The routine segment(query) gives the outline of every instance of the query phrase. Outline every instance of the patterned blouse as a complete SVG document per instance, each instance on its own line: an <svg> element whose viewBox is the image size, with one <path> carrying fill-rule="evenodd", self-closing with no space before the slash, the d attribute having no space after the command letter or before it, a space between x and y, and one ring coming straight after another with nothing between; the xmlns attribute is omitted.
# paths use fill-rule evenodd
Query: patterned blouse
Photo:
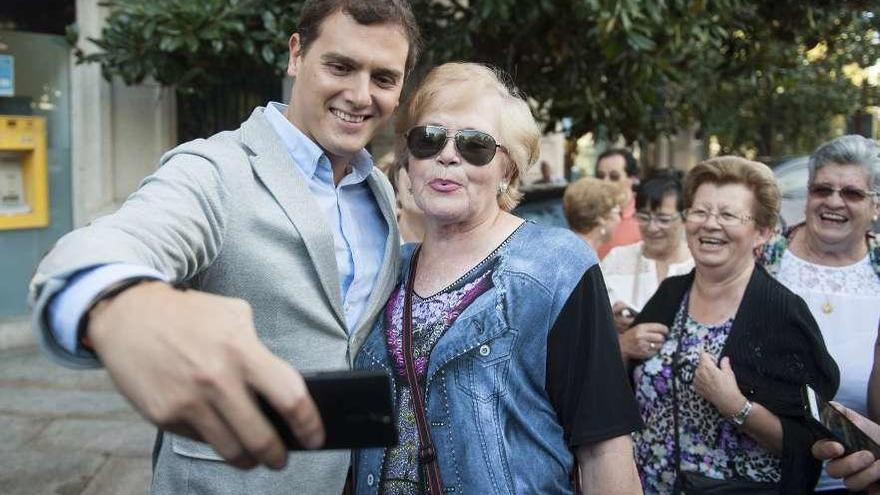
<svg viewBox="0 0 880 495"><path fill-rule="evenodd" d="M406 495L426 493L426 486L418 462L419 440L411 390L407 384L402 343L402 319L405 287L401 285L391 296L385 310L386 343L390 353L398 385L396 400L398 406L396 421L399 433L399 444L386 450L382 471L382 484L380 492L386 495ZM453 284L426 299L414 293L412 310L413 348L415 370L424 394L425 390L424 378L428 367L429 356L437 342L465 308L493 285L491 277L496 251Z"/></svg>
<svg viewBox="0 0 880 495"><path fill-rule="evenodd" d="M779 482L781 478L781 459L760 447L752 438L737 429L732 422L723 418L714 406L698 394L693 387L693 377L702 352L708 352L717 358L721 353L733 323L733 319L714 325L705 325L694 320L688 313L688 295L683 298L668 338L657 355L637 366L634 372L634 384L637 401L646 427L640 432L635 433L636 456L645 495L663 495L671 493L676 474L672 383L673 357L680 341L681 348L678 354L678 375L676 384L679 410L681 469L718 479L744 478L760 482Z"/></svg>

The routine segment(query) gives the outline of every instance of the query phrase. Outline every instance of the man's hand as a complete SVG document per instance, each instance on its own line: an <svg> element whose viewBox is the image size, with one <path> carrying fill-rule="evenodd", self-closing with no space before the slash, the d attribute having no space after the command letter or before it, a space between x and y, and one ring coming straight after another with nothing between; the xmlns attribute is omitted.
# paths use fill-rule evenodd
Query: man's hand
<svg viewBox="0 0 880 495"><path fill-rule="evenodd" d="M669 331L668 327L659 323L642 323L631 328L619 336L619 342L622 354L625 359L645 360L652 357L657 354L665 342Z"/></svg>
<svg viewBox="0 0 880 495"><path fill-rule="evenodd" d="M628 330L634 321L635 315L631 313L630 309L626 303L622 301L618 301L613 304L612 309L614 323L615 327L620 334Z"/></svg>
<svg viewBox="0 0 880 495"><path fill-rule="evenodd" d="M194 291L178 291L160 281L138 285L107 301L103 301L90 311L88 337L117 387L142 415L162 429L207 442L226 460L239 468L252 468L259 464L278 469L286 464L287 450L257 406L252 393L259 392L288 421L292 431L304 446L314 449L324 442L324 432L320 417L300 374L262 345L256 336L250 307L245 301Z"/></svg>
<svg viewBox="0 0 880 495"><path fill-rule="evenodd" d="M812 455L820 460L828 460L826 471L832 478L842 478L847 488L851 491L865 491L870 495L880 495L880 460L876 460L869 451L859 451L844 457L844 447L839 443L829 440L821 440L814 443L812 447ZM874 423L855 412L837 403L831 403L867 435L876 442L880 442L880 425Z"/></svg>

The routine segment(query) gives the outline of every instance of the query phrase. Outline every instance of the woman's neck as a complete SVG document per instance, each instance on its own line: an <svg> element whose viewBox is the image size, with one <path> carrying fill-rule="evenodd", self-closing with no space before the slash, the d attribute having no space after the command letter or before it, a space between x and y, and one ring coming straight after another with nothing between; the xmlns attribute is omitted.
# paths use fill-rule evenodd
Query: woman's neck
<svg viewBox="0 0 880 495"><path fill-rule="evenodd" d="M401 210L399 216L398 222L400 230L400 235L404 242L419 242L423 240L425 236L424 216L419 213L410 212L405 210Z"/></svg>
<svg viewBox="0 0 880 495"><path fill-rule="evenodd" d="M702 323L710 324L722 321L735 315L747 286L755 269L754 260L748 259L735 269L730 269L697 267L691 292L689 312L693 318Z"/></svg>
<svg viewBox="0 0 880 495"><path fill-rule="evenodd" d="M794 254L807 261L815 264L829 266L847 266L857 263L867 255L867 246L863 237L847 242L840 242L831 244L822 242L816 235L809 235L806 226L795 231L790 247Z"/></svg>
<svg viewBox="0 0 880 495"><path fill-rule="evenodd" d="M643 243L642 254L645 258L652 260L659 263L671 264L681 262L687 259L690 255L689 251L685 242L682 241L670 248L662 251L653 251L649 249L646 249L646 244Z"/></svg>
<svg viewBox="0 0 880 495"><path fill-rule="evenodd" d="M500 210L497 215L475 224L467 225L442 225L426 223L424 240L420 251L418 269L415 282L415 289L419 294L426 295L434 294L459 278L494 251L524 220Z"/></svg>
<svg viewBox="0 0 880 495"><path fill-rule="evenodd" d="M576 235L586 242L594 251L598 251L598 247L605 242L606 233L603 227L596 227L587 232L576 232Z"/></svg>

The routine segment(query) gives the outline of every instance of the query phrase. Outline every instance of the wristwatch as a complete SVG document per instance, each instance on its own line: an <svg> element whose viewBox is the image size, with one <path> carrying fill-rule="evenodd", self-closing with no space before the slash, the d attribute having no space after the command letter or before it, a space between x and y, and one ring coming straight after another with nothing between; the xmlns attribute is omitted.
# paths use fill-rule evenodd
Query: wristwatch
<svg viewBox="0 0 880 495"><path fill-rule="evenodd" d="M746 400L746 401L742 408L731 417L730 419L735 425L739 426L743 426L747 418L752 411L753 405L750 401Z"/></svg>

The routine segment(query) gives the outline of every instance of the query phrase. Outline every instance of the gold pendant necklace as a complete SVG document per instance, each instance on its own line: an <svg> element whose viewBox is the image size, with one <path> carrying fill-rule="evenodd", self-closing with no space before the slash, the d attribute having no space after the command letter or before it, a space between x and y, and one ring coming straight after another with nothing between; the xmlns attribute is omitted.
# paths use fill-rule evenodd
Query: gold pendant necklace
<svg viewBox="0 0 880 495"><path fill-rule="evenodd" d="M827 314L831 314L833 312L834 308L833 306L826 296L826 300L824 304L822 305L822 309L823 313Z"/></svg>

